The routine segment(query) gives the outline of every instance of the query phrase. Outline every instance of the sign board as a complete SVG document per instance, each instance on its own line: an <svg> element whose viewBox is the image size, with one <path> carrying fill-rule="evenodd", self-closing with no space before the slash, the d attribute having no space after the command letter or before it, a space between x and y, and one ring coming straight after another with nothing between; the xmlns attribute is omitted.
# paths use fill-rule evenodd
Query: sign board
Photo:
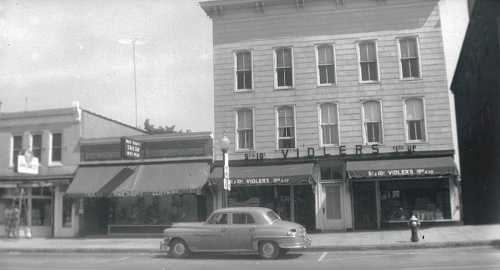
<svg viewBox="0 0 500 270"><path fill-rule="evenodd" d="M33 156L32 152L30 150L26 150L23 155L19 155L17 158L17 173L34 174L39 174L39 160L37 157Z"/></svg>
<svg viewBox="0 0 500 270"><path fill-rule="evenodd" d="M129 138L123 137L121 139L121 155L122 159L138 159L142 158L142 143L138 141Z"/></svg>
<svg viewBox="0 0 500 270"><path fill-rule="evenodd" d="M231 182L229 178L229 161L228 154L226 151L224 154L224 170L223 174L224 182L224 189L230 191L231 189Z"/></svg>

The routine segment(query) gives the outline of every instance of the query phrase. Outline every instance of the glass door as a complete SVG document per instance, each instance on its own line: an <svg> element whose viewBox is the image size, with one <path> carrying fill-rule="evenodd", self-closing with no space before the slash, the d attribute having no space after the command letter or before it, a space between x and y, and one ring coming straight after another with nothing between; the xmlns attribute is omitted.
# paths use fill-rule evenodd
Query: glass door
<svg viewBox="0 0 500 270"><path fill-rule="evenodd" d="M324 223L324 229L331 230L343 230L345 227L345 223L343 211L343 205L342 184L323 184L323 190L324 204L321 209L323 217Z"/></svg>

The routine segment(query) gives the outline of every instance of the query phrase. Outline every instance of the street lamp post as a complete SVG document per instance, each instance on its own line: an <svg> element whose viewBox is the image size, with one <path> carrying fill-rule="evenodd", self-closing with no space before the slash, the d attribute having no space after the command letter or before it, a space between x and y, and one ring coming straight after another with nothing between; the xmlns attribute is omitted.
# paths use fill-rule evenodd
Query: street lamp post
<svg viewBox="0 0 500 270"><path fill-rule="evenodd" d="M229 178L229 161L228 150L230 145L230 141L228 137L224 135L220 142L220 146L222 151L223 157L223 162L224 166L223 171L223 181L224 181L222 193L222 197L223 201L222 204L223 208L228 207L229 192L231 188L231 184Z"/></svg>
<svg viewBox="0 0 500 270"><path fill-rule="evenodd" d="M141 45L145 42L139 39L135 38L133 39L122 39L118 40L119 43L128 45L132 45L132 52L133 70L134 88L134 92L135 112L135 126L138 127L138 109L137 98L137 94L136 65L136 45Z"/></svg>

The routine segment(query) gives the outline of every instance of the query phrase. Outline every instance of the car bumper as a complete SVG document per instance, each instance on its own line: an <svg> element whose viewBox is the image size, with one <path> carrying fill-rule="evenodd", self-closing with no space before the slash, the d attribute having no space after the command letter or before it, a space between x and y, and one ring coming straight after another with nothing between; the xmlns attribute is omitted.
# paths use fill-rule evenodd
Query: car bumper
<svg viewBox="0 0 500 270"><path fill-rule="evenodd" d="M307 234L303 236L299 237L295 237L286 239L282 239L282 240L278 242L278 244L280 248L293 249L300 249L307 248L311 246L312 241L311 237Z"/></svg>

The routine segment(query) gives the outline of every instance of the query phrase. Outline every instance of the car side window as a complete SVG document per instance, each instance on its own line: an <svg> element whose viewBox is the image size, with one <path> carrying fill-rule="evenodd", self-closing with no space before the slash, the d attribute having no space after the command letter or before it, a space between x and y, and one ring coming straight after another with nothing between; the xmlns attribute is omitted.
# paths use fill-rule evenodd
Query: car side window
<svg viewBox="0 0 500 270"><path fill-rule="evenodd" d="M233 213L233 224L254 224L255 222L253 218L250 214L246 213Z"/></svg>
<svg viewBox="0 0 500 270"><path fill-rule="evenodd" d="M228 222L227 213L214 213L207 222L209 224L227 224Z"/></svg>

